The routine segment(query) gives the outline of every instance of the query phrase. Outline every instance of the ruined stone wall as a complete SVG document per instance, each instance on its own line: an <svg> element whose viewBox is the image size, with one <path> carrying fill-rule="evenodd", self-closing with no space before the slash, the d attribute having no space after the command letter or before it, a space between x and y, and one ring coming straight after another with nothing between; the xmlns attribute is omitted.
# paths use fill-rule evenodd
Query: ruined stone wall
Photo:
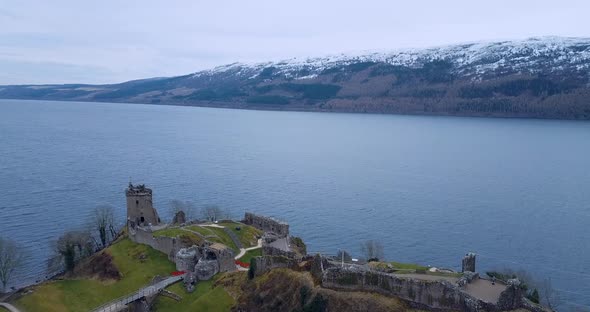
<svg viewBox="0 0 590 312"><path fill-rule="evenodd" d="M280 268L292 268L296 267L298 262L296 260L287 258L282 256L263 256L261 257L257 257L253 258L255 262L254 267L254 276L259 276L273 269Z"/></svg>
<svg viewBox="0 0 590 312"><path fill-rule="evenodd" d="M275 233L279 237L287 237L289 234L289 227L288 223L280 221L270 217L261 216L251 213L245 213L244 223L255 227L265 232L271 232Z"/></svg>
<svg viewBox="0 0 590 312"><path fill-rule="evenodd" d="M193 271L196 264L201 255L197 247L195 246L188 248L182 248L176 253L175 260L176 267L177 271L182 271L186 272Z"/></svg>
<svg viewBox="0 0 590 312"><path fill-rule="evenodd" d="M132 229L129 226L129 237L133 242L147 245L161 252L165 253L168 257L170 261L175 261L175 255L182 247L179 241L176 240L176 238L164 237L153 237L153 233L151 231L137 227L138 228Z"/></svg>
<svg viewBox="0 0 590 312"><path fill-rule="evenodd" d="M486 311L494 311L498 310L495 305L477 299L463 292L456 286L446 281L430 281L400 278L394 275L379 272L348 268L333 267L328 269L324 270L322 277L322 286L327 288L352 290L357 291L370 291L379 293L383 295L401 298L423 306L436 309L465 311L472 312L485 310Z"/></svg>
<svg viewBox="0 0 590 312"><path fill-rule="evenodd" d="M262 254L265 256L281 256L293 259L297 259L297 255L295 252L291 251L287 251L267 245L263 245L262 248Z"/></svg>
<svg viewBox="0 0 590 312"><path fill-rule="evenodd" d="M220 272L229 272L236 271L236 266L234 256L234 254L232 250L228 248L216 252L219 265L219 268Z"/></svg>

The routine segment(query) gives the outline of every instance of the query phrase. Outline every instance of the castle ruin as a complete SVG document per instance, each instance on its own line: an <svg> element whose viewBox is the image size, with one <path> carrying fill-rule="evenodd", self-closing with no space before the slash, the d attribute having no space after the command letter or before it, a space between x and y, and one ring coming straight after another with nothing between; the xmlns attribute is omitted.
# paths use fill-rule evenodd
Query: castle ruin
<svg viewBox="0 0 590 312"><path fill-rule="evenodd" d="M195 286L198 281L210 280L213 276L220 272L231 272L236 270L236 266L234 260L234 253L230 248L222 244L214 243L213 244L201 246L195 246L180 249L176 254L175 261L177 270L185 273L184 284L188 292L192 292Z"/></svg>
<svg viewBox="0 0 590 312"><path fill-rule="evenodd" d="M143 184L137 185L133 185L130 181L128 188L126 189L127 207L127 221L136 226L158 225L161 221L156 210L153 206L152 197L152 190Z"/></svg>

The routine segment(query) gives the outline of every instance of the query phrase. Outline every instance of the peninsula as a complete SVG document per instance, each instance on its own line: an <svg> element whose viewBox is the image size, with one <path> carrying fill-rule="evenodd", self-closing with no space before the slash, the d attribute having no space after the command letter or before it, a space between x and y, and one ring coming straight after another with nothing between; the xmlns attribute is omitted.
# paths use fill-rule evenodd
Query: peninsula
<svg viewBox="0 0 590 312"><path fill-rule="evenodd" d="M134 185L130 183L125 192L127 200L127 216L125 229L105 248L75 263L75 267L51 280L13 292L4 299L10 302L5 306L23 312L50 311L85 311L102 312L125 311L341 311L412 311L417 309L425 311L503 311L519 309L537 312L548 312L552 310L535 303L524 283L516 276L505 278L495 275L486 278L476 271L476 254L468 253L462 258L462 271L388 261L377 253L355 258L344 252L336 256L320 252L308 253L304 242L299 238L291 235L288 223L269 217L247 212L241 221L218 219L214 212L203 220L188 220L185 211L177 210L170 223L163 222L152 202L152 190L144 185Z"/></svg>

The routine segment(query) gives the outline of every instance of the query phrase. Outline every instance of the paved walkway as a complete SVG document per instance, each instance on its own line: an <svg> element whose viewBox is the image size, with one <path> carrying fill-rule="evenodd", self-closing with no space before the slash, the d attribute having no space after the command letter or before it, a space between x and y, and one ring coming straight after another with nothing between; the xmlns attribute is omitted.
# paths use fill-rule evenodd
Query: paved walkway
<svg viewBox="0 0 590 312"><path fill-rule="evenodd" d="M148 286L141 289L125 297L119 298L93 310L93 312L115 312L122 311L126 309L128 304L144 297L154 295L158 293L162 290L168 286L173 284L183 279L184 275L170 277L153 285Z"/></svg>
<svg viewBox="0 0 590 312"><path fill-rule="evenodd" d="M240 248L240 252L236 257L235 255L234 259L237 260L240 258L248 251L260 248L262 247L262 239L258 239L258 241L257 246L246 248Z"/></svg>
<svg viewBox="0 0 590 312"><path fill-rule="evenodd" d="M13 312L20 312L17 308L10 304L6 303L1 303L0 301L0 307L3 307L7 309L8 311Z"/></svg>
<svg viewBox="0 0 590 312"><path fill-rule="evenodd" d="M288 238L286 237L282 238L279 238L272 242L270 245L271 246L278 249L288 252L291 251L291 250L288 243Z"/></svg>
<svg viewBox="0 0 590 312"><path fill-rule="evenodd" d="M215 224L199 224L199 226L208 227L220 228L224 228L226 227L221 225Z"/></svg>
<svg viewBox="0 0 590 312"><path fill-rule="evenodd" d="M493 303L497 303L501 293L506 289L506 285L499 283L492 285L491 281L483 279L477 279L468 284L464 288L465 292L475 297L487 302Z"/></svg>

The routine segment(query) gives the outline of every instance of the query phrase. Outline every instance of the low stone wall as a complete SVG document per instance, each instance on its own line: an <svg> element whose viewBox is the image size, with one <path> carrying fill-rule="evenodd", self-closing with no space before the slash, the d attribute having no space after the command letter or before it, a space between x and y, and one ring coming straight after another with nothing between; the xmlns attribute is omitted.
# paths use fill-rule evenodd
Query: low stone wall
<svg viewBox="0 0 590 312"><path fill-rule="evenodd" d="M137 227L134 229L129 228L129 237L133 242L147 245L155 249L168 255L169 260L174 262L176 254L182 247L180 243L176 238L166 237L154 237L152 232L148 230Z"/></svg>
<svg viewBox="0 0 590 312"><path fill-rule="evenodd" d="M419 307L421 306L433 309L466 311L470 312L483 311L497 311L514 309L521 306L505 306L501 308L494 304L488 303L473 297L462 291L455 285L449 282L443 280L439 281L431 281L403 278L390 274L355 268L349 268L331 267L323 271L321 283L323 287L334 289L342 289L354 291L367 291L376 292L386 296L397 297L408 301Z"/></svg>
<svg viewBox="0 0 590 312"><path fill-rule="evenodd" d="M245 213L244 224L250 225L255 227L265 232L272 232L278 235L278 237L287 237L289 234L289 224L285 222L280 221L270 217L262 216L247 212Z"/></svg>
<svg viewBox="0 0 590 312"><path fill-rule="evenodd" d="M254 266L253 268L254 272L254 276L258 276L263 274L273 269L280 268L295 268L298 262L294 259L290 259L282 256L263 256L259 257L252 258L254 259Z"/></svg>

